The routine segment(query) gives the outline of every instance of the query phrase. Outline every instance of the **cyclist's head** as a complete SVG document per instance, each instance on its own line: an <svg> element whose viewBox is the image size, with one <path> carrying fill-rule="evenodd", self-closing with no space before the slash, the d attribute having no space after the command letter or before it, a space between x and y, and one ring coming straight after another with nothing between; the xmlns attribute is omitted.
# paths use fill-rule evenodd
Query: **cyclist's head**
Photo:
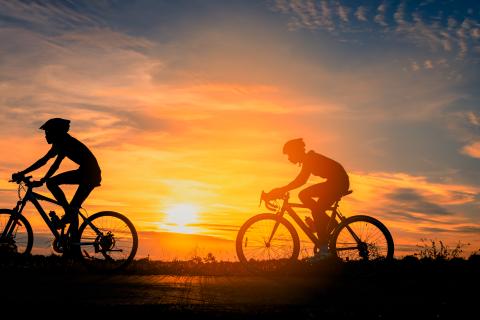
<svg viewBox="0 0 480 320"><path fill-rule="evenodd" d="M39 128L46 131L45 132L47 142L50 144L55 141L58 137L60 137L64 135L69 131L70 125L70 120L59 118L53 118L48 120Z"/></svg>
<svg viewBox="0 0 480 320"><path fill-rule="evenodd" d="M286 142L283 148L283 153L287 155L288 155L288 159L293 163L297 163L301 162L302 159L305 154L305 144L302 138L297 138Z"/></svg>

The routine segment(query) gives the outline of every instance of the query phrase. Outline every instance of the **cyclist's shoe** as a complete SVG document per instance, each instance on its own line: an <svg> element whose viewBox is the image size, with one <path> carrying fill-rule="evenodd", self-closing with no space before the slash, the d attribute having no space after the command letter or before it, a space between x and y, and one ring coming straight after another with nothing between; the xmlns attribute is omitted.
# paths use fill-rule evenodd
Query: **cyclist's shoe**
<svg viewBox="0 0 480 320"><path fill-rule="evenodd" d="M305 259L305 261L311 263L315 263L319 262L324 261L331 258L332 256L328 248L328 246L324 245L325 246L321 246L317 252L312 256Z"/></svg>

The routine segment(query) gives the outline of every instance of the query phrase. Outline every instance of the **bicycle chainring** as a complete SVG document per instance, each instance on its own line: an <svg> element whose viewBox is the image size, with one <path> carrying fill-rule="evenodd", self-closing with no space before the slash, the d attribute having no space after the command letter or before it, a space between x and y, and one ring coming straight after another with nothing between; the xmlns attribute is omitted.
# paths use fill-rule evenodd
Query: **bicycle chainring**
<svg viewBox="0 0 480 320"><path fill-rule="evenodd" d="M60 240L61 239L53 239L52 244L53 250L58 253L63 253L64 251L64 249Z"/></svg>
<svg viewBox="0 0 480 320"><path fill-rule="evenodd" d="M116 242L115 241L114 235L110 231L106 233L108 234L103 234L97 237L96 241L96 251L109 251L114 247Z"/></svg>

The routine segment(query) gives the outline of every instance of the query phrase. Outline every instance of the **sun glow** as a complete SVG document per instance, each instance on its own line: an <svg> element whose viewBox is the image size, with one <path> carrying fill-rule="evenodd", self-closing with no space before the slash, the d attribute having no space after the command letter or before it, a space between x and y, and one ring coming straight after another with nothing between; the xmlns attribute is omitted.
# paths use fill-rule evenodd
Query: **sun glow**
<svg viewBox="0 0 480 320"><path fill-rule="evenodd" d="M191 204L178 204L168 207L165 211L166 216L161 226L162 228L172 232L182 233L186 233L190 234L198 232L198 228L189 225L198 222L198 218L199 208L195 205Z"/></svg>

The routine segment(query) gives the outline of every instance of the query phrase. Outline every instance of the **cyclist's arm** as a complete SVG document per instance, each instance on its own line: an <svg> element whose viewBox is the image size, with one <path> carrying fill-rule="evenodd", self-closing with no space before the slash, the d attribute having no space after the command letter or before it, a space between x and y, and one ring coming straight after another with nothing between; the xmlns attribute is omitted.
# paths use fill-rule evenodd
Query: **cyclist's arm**
<svg viewBox="0 0 480 320"><path fill-rule="evenodd" d="M269 194L273 197L280 197L284 195L285 193L289 191L297 188L303 185L307 182L310 175L310 173L306 168L302 167L302 169L298 176L291 182L285 186L271 190Z"/></svg>
<svg viewBox="0 0 480 320"><path fill-rule="evenodd" d="M33 164L24 170L20 172L23 176L24 175L41 167L45 165L48 161L50 159L56 156L56 152L53 147L52 147L45 156L38 160Z"/></svg>
<svg viewBox="0 0 480 320"><path fill-rule="evenodd" d="M62 155L59 154L52 165L49 169L45 176L39 181L44 182L54 174L59 167L61 163L65 157L66 156Z"/></svg>
<svg viewBox="0 0 480 320"><path fill-rule="evenodd" d="M285 190L285 192L292 190L302 186L303 185L307 182L310 176L310 172L303 167L302 168L302 169L296 178L291 182L282 188L280 189Z"/></svg>

